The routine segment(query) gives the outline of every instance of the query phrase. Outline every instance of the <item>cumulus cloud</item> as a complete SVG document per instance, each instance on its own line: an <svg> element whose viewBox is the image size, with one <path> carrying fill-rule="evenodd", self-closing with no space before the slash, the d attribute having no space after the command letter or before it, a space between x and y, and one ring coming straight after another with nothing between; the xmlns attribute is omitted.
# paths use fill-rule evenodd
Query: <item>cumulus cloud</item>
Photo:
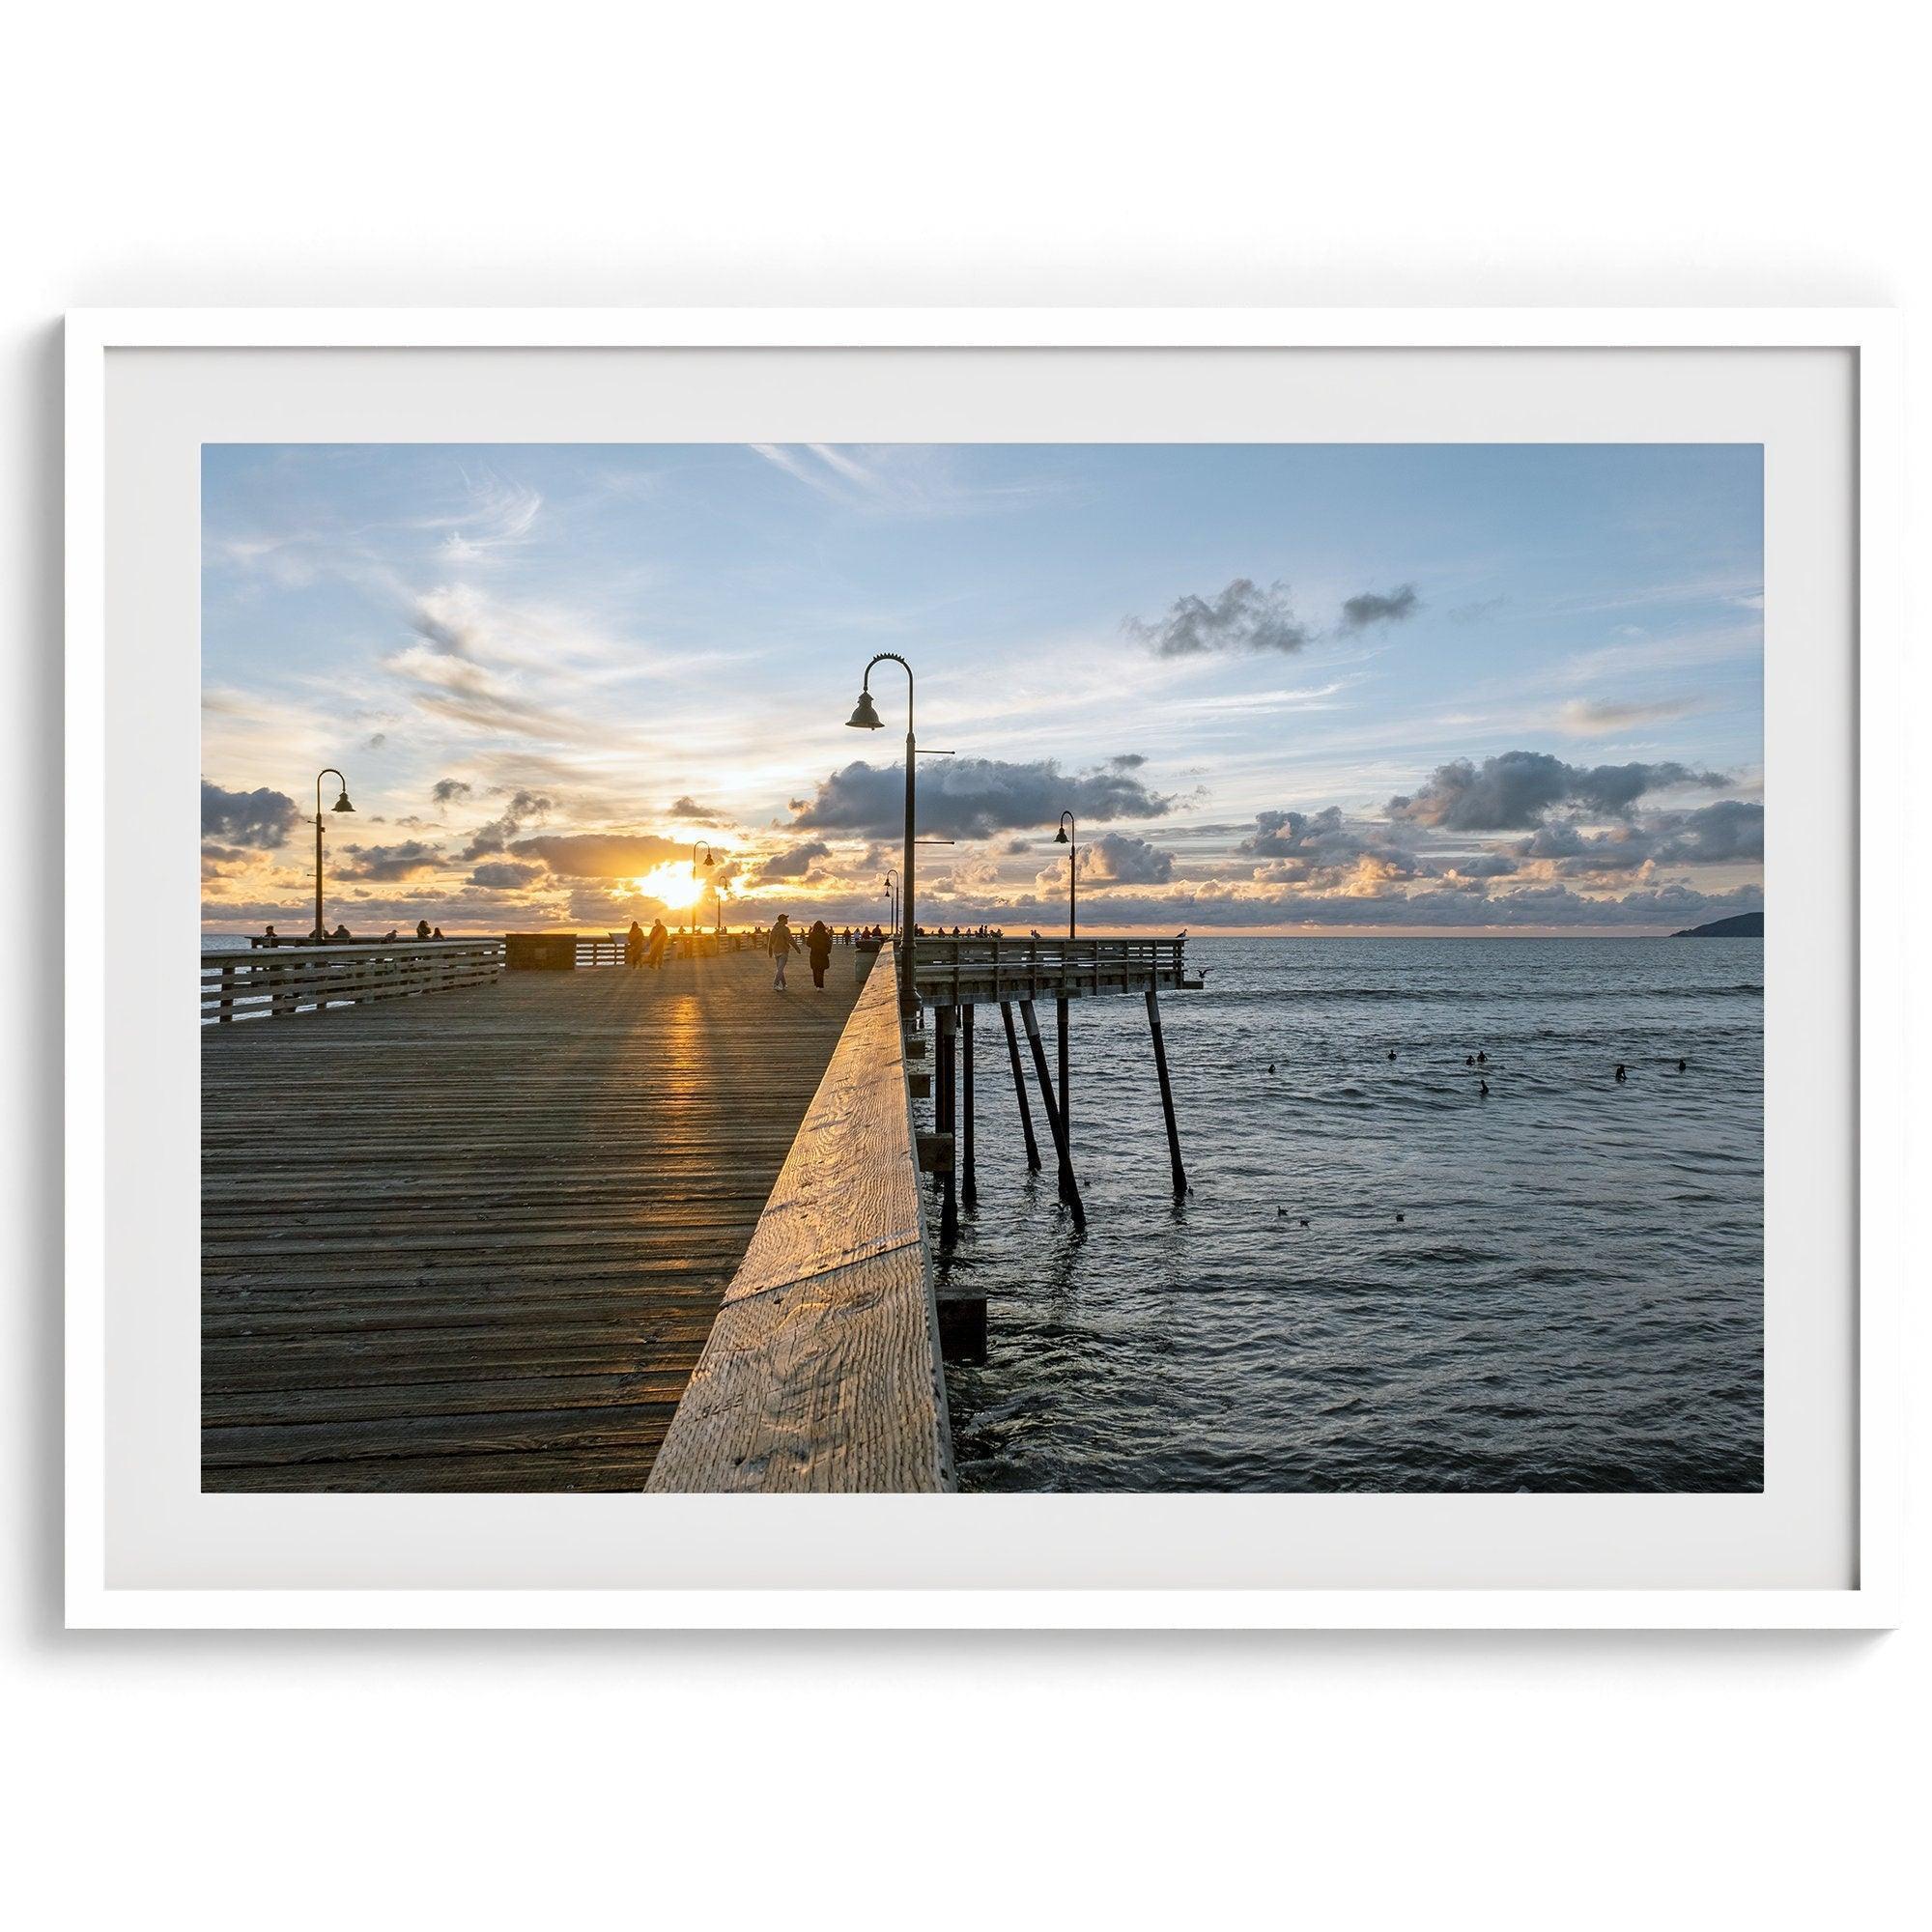
<svg viewBox="0 0 1932 1932"><path fill-rule="evenodd" d="M1143 838L1109 832L1079 846L1079 881L1094 886L1165 884L1173 878L1174 856Z"/></svg>
<svg viewBox="0 0 1932 1932"><path fill-rule="evenodd" d="M1331 806L1313 815L1292 810L1265 810L1257 815L1255 832L1238 841L1237 851L1264 858L1301 856L1344 836L1340 809Z"/></svg>
<svg viewBox="0 0 1932 1932"><path fill-rule="evenodd" d="M1696 771L1675 762L1577 767L1548 754L1517 751L1487 758L1479 765L1465 758L1438 766L1415 795L1391 797L1387 809L1390 818L1457 832L1531 830L1555 807L1570 807L1605 815L1624 815L1645 793L1676 786L1725 787L1730 781L1719 774Z"/></svg>
<svg viewBox="0 0 1932 1932"><path fill-rule="evenodd" d="M496 861L477 866L469 876L470 884L495 890L515 890L530 886L547 875L544 865L510 861Z"/></svg>
<svg viewBox="0 0 1932 1932"><path fill-rule="evenodd" d="M1653 813L1640 822L1612 825L1602 833L1586 834L1569 820L1548 821L1515 848L1518 857L1550 877L1577 878L1648 872L1659 866L1751 863L1763 858L1763 806L1752 801L1725 800L1692 810Z"/></svg>
<svg viewBox="0 0 1932 1932"><path fill-rule="evenodd" d="M443 862L443 856L438 849L419 840L412 839L396 845L355 845L344 847L346 858L338 868L345 876L372 880L396 881L411 878L438 869Z"/></svg>
<svg viewBox="0 0 1932 1932"><path fill-rule="evenodd" d="M246 792L231 791L203 780L201 785L201 821L203 838L223 840L232 845L267 850L280 847L302 817L291 797L265 787Z"/></svg>
<svg viewBox="0 0 1932 1932"><path fill-rule="evenodd" d="M1055 824L1063 809L1072 810L1081 821L1100 822L1163 817L1173 809L1173 799L1153 792L1129 772L1110 767L1083 774L1066 774L1052 760L1019 763L974 758L936 761L921 769L918 791L919 832L937 837L986 838L1002 832ZM888 838L903 825L904 767L877 767L857 760L823 781L810 800L792 801L795 827Z"/></svg>
<svg viewBox="0 0 1932 1932"><path fill-rule="evenodd" d="M1667 815L1669 821L1663 828L1664 838L1658 856L1662 863L1729 863L1761 861L1764 856L1763 830L1764 809L1761 803L1727 799L1687 813Z"/></svg>
<svg viewBox="0 0 1932 1932"><path fill-rule="evenodd" d="M519 840L507 848L513 857L541 860L553 872L574 879L619 879L639 876L665 863L689 858L689 847L656 835L638 834L588 833L545 835Z"/></svg>
<svg viewBox="0 0 1932 1932"><path fill-rule="evenodd" d="M727 823L728 819L718 808L700 803L686 793L672 801L668 811L672 818L691 823L714 827Z"/></svg>
<svg viewBox="0 0 1932 1932"><path fill-rule="evenodd" d="M520 787L514 791L502 812L496 818L478 827L460 855L461 861L468 862L504 851L526 823L534 820L540 822L549 811L554 809L554 800Z"/></svg>
<svg viewBox="0 0 1932 1932"><path fill-rule="evenodd" d="M440 806L470 795L472 788L468 781L452 778L446 778L437 781L432 788L431 798Z"/></svg>
<svg viewBox="0 0 1932 1932"><path fill-rule="evenodd" d="M1340 628L1345 633L1356 633L1379 624L1399 623L1410 618L1421 604L1413 583L1406 583L1387 593L1364 592L1347 599L1343 604Z"/></svg>
<svg viewBox="0 0 1932 1932"><path fill-rule="evenodd" d="M775 882L803 880L808 876L814 863L830 856L832 848L822 840L810 840L798 843L760 862L751 875L751 883L754 885Z"/></svg>
<svg viewBox="0 0 1932 1932"><path fill-rule="evenodd" d="M1680 884L1635 890L1617 897L1599 897L1558 883L1525 887L1503 893L1476 893L1446 882L1422 890L1363 896L1290 894L1258 886L1143 897L1109 896L1106 915L1124 923L1178 927L1294 925L1405 927L1426 929L1644 927L1665 930L1741 912L1763 910L1763 891L1752 885L1713 895Z"/></svg>
<svg viewBox="0 0 1932 1932"><path fill-rule="evenodd" d="M1287 585L1278 582L1262 588L1246 578L1236 578L1210 600L1190 593L1179 597L1158 621L1130 616L1122 621L1127 635L1162 657L1189 657L1212 652L1291 653L1303 649L1313 633L1293 615Z"/></svg>
<svg viewBox="0 0 1932 1932"><path fill-rule="evenodd" d="M1288 810L1265 810L1257 815L1254 832L1241 839L1236 849L1241 857L1268 862L1253 870L1252 877L1270 883L1360 894L1429 873L1431 868L1412 852L1390 843L1381 827L1349 825L1336 806L1312 813Z"/></svg>

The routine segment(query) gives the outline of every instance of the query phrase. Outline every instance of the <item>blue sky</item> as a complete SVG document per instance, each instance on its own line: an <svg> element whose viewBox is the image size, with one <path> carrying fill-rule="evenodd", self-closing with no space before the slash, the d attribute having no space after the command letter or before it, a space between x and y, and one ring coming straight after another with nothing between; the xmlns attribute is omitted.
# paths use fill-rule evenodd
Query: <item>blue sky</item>
<svg viewBox="0 0 1932 1932"><path fill-rule="evenodd" d="M1085 928L1646 931L1762 904L1762 489L1756 445L240 446L204 450L204 920L213 928L305 925L315 770L343 768L357 812L328 821L331 920L377 931L425 913L447 929L621 923L687 896L691 840L711 840L731 917L875 918L895 835L905 680L890 666L874 676L885 731L844 728L867 657L897 650L917 668L921 744L957 755L922 761L923 831L957 840L922 853L922 913L933 922L1053 927L1065 917L1065 854L1050 840L1063 803L1080 814Z"/></svg>

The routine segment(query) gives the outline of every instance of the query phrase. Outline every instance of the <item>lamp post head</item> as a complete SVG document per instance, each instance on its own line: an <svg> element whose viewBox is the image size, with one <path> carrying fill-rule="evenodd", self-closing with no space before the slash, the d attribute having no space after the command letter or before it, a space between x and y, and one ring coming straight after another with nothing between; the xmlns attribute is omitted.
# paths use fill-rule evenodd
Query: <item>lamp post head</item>
<svg viewBox="0 0 1932 1932"><path fill-rule="evenodd" d="M706 868L711 868L715 864L715 858L707 849L703 864Z"/></svg>
<svg viewBox="0 0 1932 1932"><path fill-rule="evenodd" d="M1069 843L1067 830L1063 822L1056 834L1055 842L1064 845Z"/></svg>
<svg viewBox="0 0 1932 1932"><path fill-rule="evenodd" d="M341 791L337 800L331 809L334 812L354 812L355 810L344 787Z"/></svg>
<svg viewBox="0 0 1932 1932"><path fill-rule="evenodd" d="M882 722L877 714L869 690L866 688L861 694L852 715L846 722L849 727L874 729L882 728Z"/></svg>

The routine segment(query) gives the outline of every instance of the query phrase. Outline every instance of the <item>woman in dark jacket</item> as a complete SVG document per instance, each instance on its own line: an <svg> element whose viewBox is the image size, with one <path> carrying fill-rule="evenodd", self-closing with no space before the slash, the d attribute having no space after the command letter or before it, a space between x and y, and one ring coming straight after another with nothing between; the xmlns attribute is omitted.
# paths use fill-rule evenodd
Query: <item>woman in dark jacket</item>
<svg viewBox="0 0 1932 1932"><path fill-rule="evenodd" d="M826 969L829 964L832 945L831 929L821 921L814 921L808 933L808 954L815 987L824 990Z"/></svg>

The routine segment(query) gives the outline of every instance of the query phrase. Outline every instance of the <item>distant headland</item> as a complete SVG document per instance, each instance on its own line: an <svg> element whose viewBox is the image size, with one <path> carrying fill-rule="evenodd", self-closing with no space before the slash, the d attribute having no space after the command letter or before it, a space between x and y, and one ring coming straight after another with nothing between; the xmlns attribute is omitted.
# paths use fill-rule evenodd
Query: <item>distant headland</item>
<svg viewBox="0 0 1932 1932"><path fill-rule="evenodd" d="M1757 911L1734 916L1674 932L1670 937L1764 937L1763 912Z"/></svg>

